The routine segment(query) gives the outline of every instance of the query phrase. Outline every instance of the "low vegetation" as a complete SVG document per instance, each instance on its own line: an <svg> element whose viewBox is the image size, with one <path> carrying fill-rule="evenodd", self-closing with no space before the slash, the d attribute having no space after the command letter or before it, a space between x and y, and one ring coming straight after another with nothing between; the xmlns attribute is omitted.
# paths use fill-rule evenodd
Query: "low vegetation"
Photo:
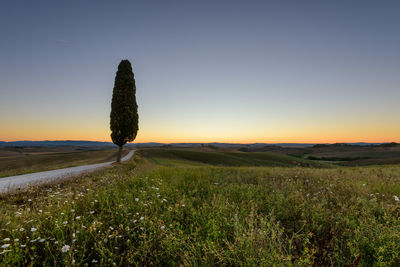
<svg viewBox="0 0 400 267"><path fill-rule="evenodd" d="M22 149L14 149L2 150L0 154L0 178L4 177L17 175L35 172L44 171L62 168L105 162L115 160L117 150L113 149L103 150L81 151L74 151L70 148L54 148L50 149L36 148L28 148Z"/></svg>
<svg viewBox="0 0 400 267"><path fill-rule="evenodd" d="M265 152L256 152L250 153L233 151L206 151L186 149L147 149L142 151L143 156L144 155L152 160L161 158L164 159L176 159L212 165L229 166L274 166L291 167L295 166L312 167L332 167L331 165L324 163L316 162L309 160L277 153Z"/></svg>
<svg viewBox="0 0 400 267"><path fill-rule="evenodd" d="M10 196L2 197L0 209L0 265L89 265L98 264L103 266L150 265L259 265L263 266L282 265L308 266L313 265L385 265L398 266L400 262L400 223L399 219L400 203L400 166L320 168L275 165L256 167L260 162L260 158L242 157L226 153L217 154L211 162L205 162L211 156L205 152L181 152L156 150L142 150L129 162L60 184L52 185ZM246 166L239 166L238 158L244 160ZM248 166L250 159L254 159L253 166Z"/></svg>

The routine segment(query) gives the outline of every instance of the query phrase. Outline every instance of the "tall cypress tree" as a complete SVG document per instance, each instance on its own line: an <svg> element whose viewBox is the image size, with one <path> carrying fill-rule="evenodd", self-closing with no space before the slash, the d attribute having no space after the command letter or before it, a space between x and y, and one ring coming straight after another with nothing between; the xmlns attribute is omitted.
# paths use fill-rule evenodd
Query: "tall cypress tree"
<svg viewBox="0 0 400 267"><path fill-rule="evenodd" d="M138 115L137 110L138 108L136 100L136 89L134 77L131 64L128 60L122 60L119 64L115 79L112 98L110 118L111 138L114 144L116 144L119 148L117 158L117 162L120 162L122 151L122 146L128 142L132 142L136 137L138 129Z"/></svg>

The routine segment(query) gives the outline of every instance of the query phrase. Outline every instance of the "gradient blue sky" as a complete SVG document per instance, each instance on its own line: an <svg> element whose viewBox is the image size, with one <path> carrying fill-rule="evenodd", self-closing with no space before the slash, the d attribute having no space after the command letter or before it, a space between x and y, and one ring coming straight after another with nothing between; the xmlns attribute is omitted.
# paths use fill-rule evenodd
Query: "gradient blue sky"
<svg viewBox="0 0 400 267"><path fill-rule="evenodd" d="M400 1L176 1L2 1L0 5L0 140L51 140L60 139L109 141L109 112L114 78L119 60L128 58L132 63L136 79L140 121L137 142L305 142L400 141Z"/></svg>

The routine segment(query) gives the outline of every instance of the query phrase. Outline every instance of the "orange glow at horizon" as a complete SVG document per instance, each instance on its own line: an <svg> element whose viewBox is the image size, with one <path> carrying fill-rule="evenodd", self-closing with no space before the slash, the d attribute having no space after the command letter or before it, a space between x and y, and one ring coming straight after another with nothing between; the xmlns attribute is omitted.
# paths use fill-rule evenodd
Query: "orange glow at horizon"
<svg viewBox="0 0 400 267"><path fill-rule="evenodd" d="M373 143L400 142L400 136L391 131L365 131L362 129L353 129L350 131L336 129L336 131L331 131L328 129L308 130L300 129L296 131L256 131L252 134L246 134L246 132L240 132L235 134L224 132L211 132L207 135L205 132L197 133L192 133L185 131L180 132L179 130L158 132L148 131L140 129L136 138L133 143L144 143L148 142L169 143L209 143L213 142L226 143L241 143L245 144L250 143L325 143L368 142ZM19 128L3 130L0 134L0 141L14 141L29 140L33 141L54 140L74 140L97 141L111 142L110 131L103 128L95 129L51 129L38 128L30 130Z"/></svg>

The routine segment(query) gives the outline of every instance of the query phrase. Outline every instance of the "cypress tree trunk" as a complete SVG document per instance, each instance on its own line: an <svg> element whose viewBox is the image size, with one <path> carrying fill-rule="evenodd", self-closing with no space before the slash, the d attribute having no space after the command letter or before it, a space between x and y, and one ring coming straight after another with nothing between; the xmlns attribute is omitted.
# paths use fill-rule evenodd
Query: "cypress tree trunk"
<svg viewBox="0 0 400 267"><path fill-rule="evenodd" d="M120 163L121 162L122 148L124 146L119 146L118 151L117 157L117 161L115 162Z"/></svg>

